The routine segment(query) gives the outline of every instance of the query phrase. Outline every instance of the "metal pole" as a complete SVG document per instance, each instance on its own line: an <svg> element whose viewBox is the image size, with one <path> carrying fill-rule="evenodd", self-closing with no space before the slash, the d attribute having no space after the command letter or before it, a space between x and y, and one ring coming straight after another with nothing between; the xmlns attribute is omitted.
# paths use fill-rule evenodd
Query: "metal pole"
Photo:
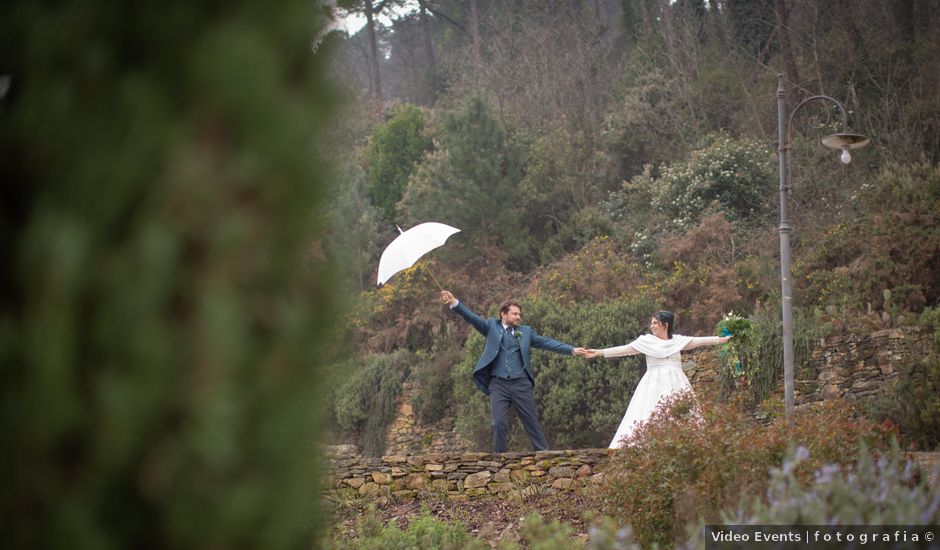
<svg viewBox="0 0 940 550"><path fill-rule="evenodd" d="M778 146L780 209L780 224L779 228L780 242L781 304L782 311L785 408L786 419L792 417L794 403L794 365L792 312L790 248L790 225L787 212L788 183L789 179L787 159L790 145L786 138L786 112L785 95L782 73L778 77L777 99L778 103Z"/></svg>

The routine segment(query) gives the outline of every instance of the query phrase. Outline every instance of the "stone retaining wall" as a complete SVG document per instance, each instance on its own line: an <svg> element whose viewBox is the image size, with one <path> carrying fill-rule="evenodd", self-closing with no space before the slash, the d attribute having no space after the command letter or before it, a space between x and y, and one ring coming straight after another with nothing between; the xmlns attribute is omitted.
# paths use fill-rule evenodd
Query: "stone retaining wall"
<svg viewBox="0 0 940 550"><path fill-rule="evenodd" d="M930 350L931 334L918 326L879 330L868 335L839 334L818 340L814 343L811 363L801 368L797 367L794 384L794 402L796 406L834 398L843 398L850 401L878 396L889 392L898 377L897 368L906 362L915 360Z"/></svg>
<svg viewBox="0 0 940 550"><path fill-rule="evenodd" d="M580 450L502 453L446 453L406 456L389 456L367 459L352 455L332 454L330 461L329 481L326 492L327 498L369 498L383 505L391 499L398 500L423 499L431 497L446 498L454 502L489 496L500 498L519 498L534 494L572 491L604 481L606 467L617 450L607 449L580 449ZM907 458L919 464L929 476L928 483L938 483L937 474L940 467L940 453L907 453Z"/></svg>
<svg viewBox="0 0 940 550"><path fill-rule="evenodd" d="M524 496L534 491L541 492L571 491L590 483L595 483L603 479L603 470L614 450L605 449L579 449L581 450L499 453L467 452L373 458L331 456L331 495L338 497L362 497L379 499L420 497L432 493L457 501L488 495L508 498Z"/></svg>
<svg viewBox="0 0 940 550"><path fill-rule="evenodd" d="M469 450L469 446L458 433L454 427L454 421L453 417L448 416L436 422L426 426L419 423L411 404L414 396L418 389L418 385L413 382L407 382L403 384L402 393L398 400L398 410L397 415L386 433L385 448L385 454L394 456L401 455L452 452L461 452Z"/></svg>

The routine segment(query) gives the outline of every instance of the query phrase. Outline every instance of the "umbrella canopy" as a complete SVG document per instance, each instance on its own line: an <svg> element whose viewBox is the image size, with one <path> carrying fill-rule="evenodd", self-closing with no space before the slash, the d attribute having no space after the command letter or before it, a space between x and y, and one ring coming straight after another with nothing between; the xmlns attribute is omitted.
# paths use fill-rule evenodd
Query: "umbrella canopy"
<svg viewBox="0 0 940 550"><path fill-rule="evenodd" d="M445 224L434 222L425 222L403 232L399 226L401 234L387 246L380 259L378 269L377 285L382 285L398 272L411 266L426 253L444 244L449 237L460 230Z"/></svg>

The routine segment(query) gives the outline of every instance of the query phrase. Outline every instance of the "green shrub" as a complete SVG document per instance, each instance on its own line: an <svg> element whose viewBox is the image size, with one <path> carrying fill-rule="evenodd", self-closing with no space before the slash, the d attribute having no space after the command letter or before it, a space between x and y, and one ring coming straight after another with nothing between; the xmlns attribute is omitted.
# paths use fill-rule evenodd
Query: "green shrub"
<svg viewBox="0 0 940 550"><path fill-rule="evenodd" d="M603 517L588 529L589 539L586 550L641 550L643 547L636 542L634 537L632 528L629 525L624 527L619 526L616 521L608 517Z"/></svg>
<svg viewBox="0 0 940 550"><path fill-rule="evenodd" d="M927 163L908 165L887 165L877 177L863 184L857 194L857 213L844 223L823 225L822 234L806 239L810 244L797 253L793 276L794 286L805 296L802 303L813 303L824 308L831 305L843 309L853 308L881 310L887 296L902 311L917 311L940 300L940 205L940 167Z"/></svg>
<svg viewBox="0 0 940 550"><path fill-rule="evenodd" d="M554 520L547 523L538 513L530 513L525 518L521 535L525 543L525 548L532 550L552 550L569 548L573 541L573 530L570 525Z"/></svg>
<svg viewBox="0 0 940 550"><path fill-rule="evenodd" d="M642 273L639 267L629 261L625 251L613 240L607 237L597 237L576 252L568 255L549 265L539 276L534 284L534 298L549 300L564 304L608 301L613 298L636 294L638 290L643 291L642 282Z"/></svg>
<svg viewBox="0 0 940 550"><path fill-rule="evenodd" d="M612 459L607 481L597 489L600 508L623 525L631 525L639 542L645 547L655 544L668 545L682 537L686 524L700 520L710 524L718 520L720 511L736 505L743 495L761 495L767 486L767 471L781 464L789 446L800 444L811 450L812 458L801 465L796 474L807 479L811 470L827 463L843 464L853 459L860 439L877 448L886 448L891 431L887 427L859 419L846 404L835 401L795 412L792 425L780 417L765 428L752 419L739 399L719 404L708 396L698 396L697 414L689 414L689 400L678 397L661 407L635 435L632 446L625 447Z"/></svg>
<svg viewBox="0 0 940 550"><path fill-rule="evenodd" d="M362 343L361 348L366 351L387 353L400 348L405 348L413 350L430 348L434 343L432 335L441 319L440 309L427 306L440 297L431 274L438 268L434 258L420 261L412 267L395 274L389 284L368 290L349 302L350 306L344 319L346 330L354 341Z"/></svg>
<svg viewBox="0 0 940 550"><path fill-rule="evenodd" d="M417 360L416 355L404 349L388 354L374 354L361 359L349 360L333 367L334 376L338 381L333 403L334 415L339 429L344 432L358 434L363 456L380 456L384 450L385 432L397 413L397 400L402 390L402 383Z"/></svg>
<svg viewBox="0 0 940 550"><path fill-rule="evenodd" d="M409 178L432 145L430 139L424 135L424 120L421 110L413 105L408 104L397 107L386 122L378 124L373 131L368 147L368 166L369 194L372 202L379 210L385 222L395 223L395 206L402 198Z"/></svg>
<svg viewBox="0 0 940 550"><path fill-rule="evenodd" d="M871 404L870 414L875 418L890 420L898 425L901 439L906 448L914 449L935 450L940 446L940 355L933 353L925 357L914 357L897 368L898 378L888 395L880 398Z"/></svg>
<svg viewBox="0 0 940 550"><path fill-rule="evenodd" d="M368 510L357 523L359 537L353 541L335 541L337 548L351 548L357 550L481 550L487 548L486 544L480 539L471 536L463 525L458 522L448 522L437 519L426 509L411 519L406 529L402 530L393 521L382 527L381 521L376 518L374 510Z"/></svg>
<svg viewBox="0 0 940 550"><path fill-rule="evenodd" d="M772 470L766 499L746 499L737 510L723 515L722 520L725 524L781 525L937 525L940 521L940 484L929 485L919 468L912 462L905 463L897 446L884 453L872 453L863 445L854 465L828 464L815 469L810 482L797 474L812 457L812 452L804 447L796 448L788 454L781 467Z"/></svg>
<svg viewBox="0 0 940 550"><path fill-rule="evenodd" d="M412 371L411 379L417 383L417 390L412 400L414 411L421 423L427 425L442 419L451 409L453 402L453 382L451 374L454 365L458 363L461 357L462 350L452 343L447 343L433 354L418 352L416 367Z"/></svg>

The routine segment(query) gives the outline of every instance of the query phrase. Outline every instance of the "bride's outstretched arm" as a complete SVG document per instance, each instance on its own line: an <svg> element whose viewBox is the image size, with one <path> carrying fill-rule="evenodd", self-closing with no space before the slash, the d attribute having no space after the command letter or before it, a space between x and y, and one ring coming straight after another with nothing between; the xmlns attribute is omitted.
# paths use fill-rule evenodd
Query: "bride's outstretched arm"
<svg viewBox="0 0 940 550"><path fill-rule="evenodd" d="M688 350L709 345L717 345L728 341L732 337L730 336L721 337L713 336L711 337L692 337L690 341L681 349Z"/></svg>
<svg viewBox="0 0 940 550"><path fill-rule="evenodd" d="M641 353L630 345L626 345L622 346L614 347L598 350L595 349L589 350L588 358L599 357L611 358L614 357L620 357L628 355L635 355Z"/></svg>

